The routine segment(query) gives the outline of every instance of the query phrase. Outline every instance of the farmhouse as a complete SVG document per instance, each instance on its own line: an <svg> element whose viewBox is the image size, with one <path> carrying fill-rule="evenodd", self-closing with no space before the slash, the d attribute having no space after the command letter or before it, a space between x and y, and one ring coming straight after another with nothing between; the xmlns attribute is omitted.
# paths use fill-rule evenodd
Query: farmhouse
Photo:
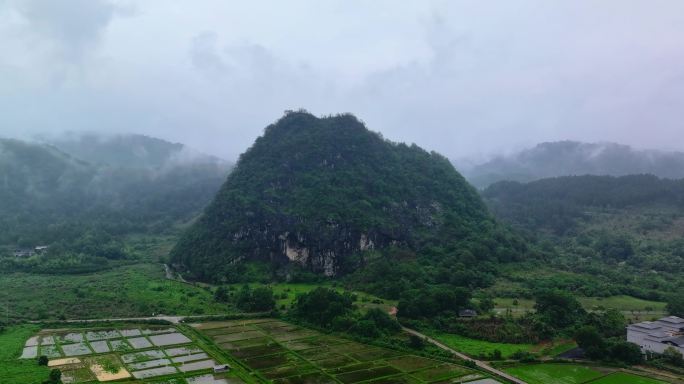
<svg viewBox="0 0 684 384"><path fill-rule="evenodd" d="M20 258L23 257L29 257L34 255L34 250L32 249L15 249L13 253L14 257Z"/></svg>
<svg viewBox="0 0 684 384"><path fill-rule="evenodd" d="M476 317L477 317L477 313L475 310L471 309L464 309L458 311L459 317L471 318Z"/></svg>
<svg viewBox="0 0 684 384"><path fill-rule="evenodd" d="M684 354L684 319L674 316L670 316L654 321L648 321L629 325L627 328L627 341L631 342L640 346L643 352L648 352L663 353L668 347L672 347Z"/></svg>
<svg viewBox="0 0 684 384"><path fill-rule="evenodd" d="M35 253L39 254L45 251L50 247L46 245L42 245L41 246L37 246L34 248L35 252Z"/></svg>

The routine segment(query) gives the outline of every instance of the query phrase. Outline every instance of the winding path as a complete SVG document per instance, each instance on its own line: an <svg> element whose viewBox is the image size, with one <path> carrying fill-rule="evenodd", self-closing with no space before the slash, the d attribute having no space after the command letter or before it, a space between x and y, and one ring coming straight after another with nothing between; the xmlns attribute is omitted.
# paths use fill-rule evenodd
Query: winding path
<svg viewBox="0 0 684 384"><path fill-rule="evenodd" d="M430 343L466 361L471 361L484 370L494 375L505 379L516 384L527 384L526 382L521 380L491 366L483 361L473 359L468 356L453 349L413 329L402 327L404 331L424 339Z"/></svg>

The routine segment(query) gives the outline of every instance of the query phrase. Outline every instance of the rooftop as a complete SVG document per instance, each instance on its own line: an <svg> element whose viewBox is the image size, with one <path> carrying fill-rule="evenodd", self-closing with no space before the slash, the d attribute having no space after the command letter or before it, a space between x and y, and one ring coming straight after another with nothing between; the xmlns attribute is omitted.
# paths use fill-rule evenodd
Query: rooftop
<svg viewBox="0 0 684 384"><path fill-rule="evenodd" d="M684 319L674 316L670 316L652 322L648 321L629 325L627 330L644 334L647 340L664 343L672 343L676 345L684 345Z"/></svg>
<svg viewBox="0 0 684 384"><path fill-rule="evenodd" d="M679 325L680 324L684 325L684 319L676 316L670 316L657 320L660 322L666 322Z"/></svg>

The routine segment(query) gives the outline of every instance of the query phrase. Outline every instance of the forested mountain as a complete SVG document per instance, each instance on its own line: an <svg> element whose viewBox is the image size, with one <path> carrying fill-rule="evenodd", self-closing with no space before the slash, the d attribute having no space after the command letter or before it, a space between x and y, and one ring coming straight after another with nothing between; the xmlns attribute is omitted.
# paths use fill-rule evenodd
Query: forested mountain
<svg viewBox="0 0 684 384"><path fill-rule="evenodd" d="M478 187L486 187L494 182L506 180L526 182L545 178L561 176L600 175L620 176L638 174L651 174L666 178L684 178L684 152L668 152L652 150L639 150L623 145L612 143L587 143L568 141L543 143L510 156L497 157L485 163L471 168L465 174L468 180Z"/></svg>
<svg viewBox="0 0 684 384"><path fill-rule="evenodd" d="M157 168L147 167L129 167L95 164L82 160L51 145L7 139L0 139L0 244L5 250L61 243L66 248L86 238L94 244L106 244L112 240L131 233L170 233L178 223L188 221L198 214L211 199L229 172L228 165L208 157L211 161L178 162Z"/></svg>
<svg viewBox="0 0 684 384"><path fill-rule="evenodd" d="M528 183L512 182L505 181L496 183L484 190L482 194L497 215L528 229L550 231L557 234L563 234L574 229L584 220L589 220L593 211L620 212L645 209L658 210L671 215L684 214L684 180L661 179L652 175L634 175L617 177L607 176L570 176L544 179Z"/></svg>
<svg viewBox="0 0 684 384"><path fill-rule="evenodd" d="M482 194L494 213L500 218L528 231L533 236L554 247L564 259L564 263L574 268L584 265L592 265L591 274L600 274L623 266L636 268L652 278L651 288L682 284L681 273L684 269L684 180L661 179L651 175L633 175L620 177L604 176L580 176L543 179L525 184L517 182L499 182L485 189ZM677 278L665 278L662 274L680 274ZM612 268L596 267L595 263L612 265ZM622 273L623 278L627 281L629 273Z"/></svg>
<svg viewBox="0 0 684 384"><path fill-rule="evenodd" d="M211 280L239 279L239 265L246 261L264 261L272 266L300 265L305 269L330 276L348 273L370 262L361 253L391 249L410 250L401 254L412 260L423 257L429 265L451 258L448 268L463 268L463 263L512 260L522 257L526 251L524 243L501 227L492 218L477 193L452 166L447 159L438 154L427 152L416 146L390 142L370 131L352 115L318 118L305 112L290 112L268 128L240 158L233 172L197 223L185 233L170 255L174 263L191 271L197 278ZM396 264L400 261L397 253L388 255Z"/></svg>

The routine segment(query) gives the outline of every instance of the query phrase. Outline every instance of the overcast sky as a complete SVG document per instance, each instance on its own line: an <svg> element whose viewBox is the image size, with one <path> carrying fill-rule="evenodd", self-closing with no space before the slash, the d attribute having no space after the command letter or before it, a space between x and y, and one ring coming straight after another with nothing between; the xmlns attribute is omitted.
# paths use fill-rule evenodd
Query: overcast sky
<svg viewBox="0 0 684 384"><path fill-rule="evenodd" d="M153 0L133 1L73 0L0 0L0 136L30 135L37 132L82 131L143 133L175 141L230 159L244 151L261 132L287 109L305 108L317 115L352 111L371 128L396 141L412 142L454 158L486 155L553 140L614 141L645 148L684 149L684 0L622 0L378 1L322 0L300 1Z"/></svg>

